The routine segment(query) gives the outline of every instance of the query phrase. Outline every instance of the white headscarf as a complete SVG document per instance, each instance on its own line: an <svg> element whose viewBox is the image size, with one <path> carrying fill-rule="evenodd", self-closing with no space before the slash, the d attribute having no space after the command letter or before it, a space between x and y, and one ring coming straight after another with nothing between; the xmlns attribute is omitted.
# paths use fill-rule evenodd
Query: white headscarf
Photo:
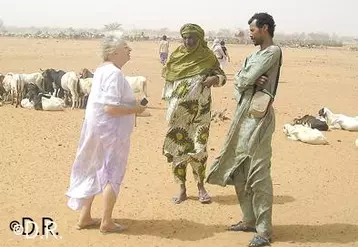
<svg viewBox="0 0 358 247"><path fill-rule="evenodd" d="M211 49L212 50L218 45L220 45L220 41L217 37L213 42Z"/></svg>

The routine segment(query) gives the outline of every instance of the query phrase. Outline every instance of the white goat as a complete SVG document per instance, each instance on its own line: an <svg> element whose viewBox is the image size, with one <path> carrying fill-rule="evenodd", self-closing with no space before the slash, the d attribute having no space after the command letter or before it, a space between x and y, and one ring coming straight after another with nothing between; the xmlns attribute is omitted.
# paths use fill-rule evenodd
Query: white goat
<svg viewBox="0 0 358 247"><path fill-rule="evenodd" d="M45 111L63 111L65 107L65 102L63 99L53 96L52 95L49 99L45 97L42 97L42 109Z"/></svg>
<svg viewBox="0 0 358 247"><path fill-rule="evenodd" d="M26 74L21 74L25 84L29 84L31 83L37 85L43 92L44 90L44 78L41 73L37 72L36 73Z"/></svg>
<svg viewBox="0 0 358 247"><path fill-rule="evenodd" d="M23 101L22 99L20 103L21 107L22 107L26 109L34 109L34 103L32 102L30 102L28 98L24 98Z"/></svg>
<svg viewBox="0 0 358 247"><path fill-rule="evenodd" d="M76 72L68 72L64 74L61 79L61 87L63 88L65 96L65 102L67 102L69 94L70 96L71 94L72 105L71 109L73 109L76 107L78 107L79 101L79 95L80 91L79 82L79 78Z"/></svg>
<svg viewBox="0 0 358 247"><path fill-rule="evenodd" d="M0 103L2 106L3 102L1 102L5 99L3 97L7 95L7 93L3 85L3 81L5 77L5 75L2 75L0 72Z"/></svg>
<svg viewBox="0 0 358 247"><path fill-rule="evenodd" d="M11 94L12 104L13 106L14 102L15 104L16 109L20 104L21 101L24 97L24 85L25 87L24 81L21 74L7 73L4 78L3 81L3 86L5 90L5 94ZM15 103L15 98L16 98L16 102Z"/></svg>
<svg viewBox="0 0 358 247"><path fill-rule="evenodd" d="M328 144L328 142L326 138L319 130L310 128L310 127L305 126L301 125L297 125L285 124L283 128L283 132L287 135L289 140L290 139L296 141L300 141L306 143L316 145L324 145Z"/></svg>
<svg viewBox="0 0 358 247"><path fill-rule="evenodd" d="M327 108L325 107L319 110L319 115L325 118L328 125L331 129L341 129L351 131L358 131L358 118L356 117L351 117L341 114L335 114Z"/></svg>
<svg viewBox="0 0 358 247"><path fill-rule="evenodd" d="M12 73L6 73L4 77L2 83L3 88L5 92L4 93L3 98L4 96L3 100L5 101L9 101L9 96L11 92L11 82L13 79L14 74Z"/></svg>
<svg viewBox="0 0 358 247"><path fill-rule="evenodd" d="M93 78L88 78L82 79L82 77L79 81L80 91L79 106L80 108L84 108L84 101L86 97L88 97L91 91Z"/></svg>
<svg viewBox="0 0 358 247"><path fill-rule="evenodd" d="M147 81L146 77L142 76L127 76L125 77L128 82L133 90L134 93L143 93L145 97L148 97L147 90Z"/></svg>

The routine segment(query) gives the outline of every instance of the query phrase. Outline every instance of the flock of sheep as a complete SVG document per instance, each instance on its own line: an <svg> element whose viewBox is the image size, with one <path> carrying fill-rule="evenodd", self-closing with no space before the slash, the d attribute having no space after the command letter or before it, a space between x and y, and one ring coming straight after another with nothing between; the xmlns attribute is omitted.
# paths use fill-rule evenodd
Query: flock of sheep
<svg viewBox="0 0 358 247"><path fill-rule="evenodd" d="M0 105L7 101L11 101L12 105L38 110L62 110L67 106L71 105L71 109L78 108L85 108L87 99L90 93L92 85L93 73L87 69L82 69L79 73L72 71L66 72L62 70L56 70L52 68L29 74L17 74L9 72L4 75L0 73ZM147 79L142 76L126 76L126 78L135 93L141 93L147 98Z"/></svg>
<svg viewBox="0 0 358 247"><path fill-rule="evenodd" d="M320 109L318 113L318 117L307 115L301 118L295 118L292 123L285 124L283 128L283 132L287 135L289 139L296 141L300 141L305 143L317 145L324 145L328 144L328 140L322 132L335 129L347 130L346 131L358 132L358 116L353 117L342 114L336 114L327 108L325 107ZM358 137L355 141L355 145L358 149Z"/></svg>

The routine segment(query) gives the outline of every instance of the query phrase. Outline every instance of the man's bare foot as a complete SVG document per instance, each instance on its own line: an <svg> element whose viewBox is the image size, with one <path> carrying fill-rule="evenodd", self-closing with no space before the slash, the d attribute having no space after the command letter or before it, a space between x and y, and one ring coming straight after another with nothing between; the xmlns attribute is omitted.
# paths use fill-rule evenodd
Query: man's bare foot
<svg viewBox="0 0 358 247"><path fill-rule="evenodd" d="M85 229L89 229L99 227L99 226L101 222L101 220L99 219L94 219L90 218L88 219L83 219L78 222L76 228L78 230Z"/></svg>
<svg viewBox="0 0 358 247"><path fill-rule="evenodd" d="M180 187L180 191L178 196L173 197L172 199L175 204L179 204L187 199L186 189L185 185L181 185Z"/></svg>

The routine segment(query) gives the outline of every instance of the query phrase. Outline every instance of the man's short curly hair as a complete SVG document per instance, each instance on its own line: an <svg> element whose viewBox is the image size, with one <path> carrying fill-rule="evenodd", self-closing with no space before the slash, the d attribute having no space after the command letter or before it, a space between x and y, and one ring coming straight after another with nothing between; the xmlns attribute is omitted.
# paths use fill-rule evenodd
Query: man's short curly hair
<svg viewBox="0 0 358 247"><path fill-rule="evenodd" d="M256 23L257 27L262 28L265 23L268 27L268 31L272 38L273 37L274 37L275 26L276 26L275 22L272 16L267 13L255 13L250 19L248 22L249 26L256 18Z"/></svg>

